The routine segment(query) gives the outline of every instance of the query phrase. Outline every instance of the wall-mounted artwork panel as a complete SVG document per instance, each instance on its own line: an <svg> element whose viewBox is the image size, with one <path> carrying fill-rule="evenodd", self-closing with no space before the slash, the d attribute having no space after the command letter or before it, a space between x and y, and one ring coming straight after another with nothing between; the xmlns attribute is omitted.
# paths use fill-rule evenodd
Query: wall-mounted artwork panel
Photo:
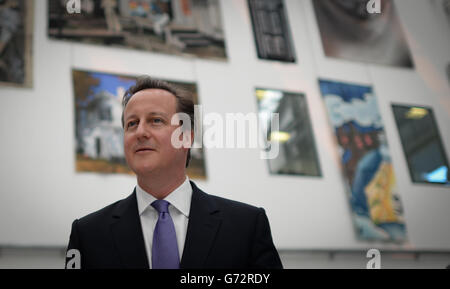
<svg viewBox="0 0 450 289"><path fill-rule="evenodd" d="M225 41L219 0L167 0L163 1L143 0L139 1L127 0L80 0L79 7L73 6L67 7L67 1L49 0L48 11L48 36L53 39L63 39L79 42L137 49L155 52L203 58L226 60Z"/></svg>
<svg viewBox="0 0 450 289"><path fill-rule="evenodd" d="M289 26L283 0L248 0L249 7L257 51L259 59L276 60L286 62L295 62L295 58L293 45L291 39Z"/></svg>
<svg viewBox="0 0 450 289"><path fill-rule="evenodd" d="M127 165L124 154L123 139L123 131L121 119L122 113L122 99L126 90L135 83L137 77L99 72L78 70L72 70L75 104L76 170L77 172L118 173L133 174ZM191 158L187 173L191 178L202 179L206 178L206 172L203 148L191 148ZM166 80L170 83L177 85L189 91L193 98L194 103L198 105L197 87L195 83L188 83Z"/></svg>
<svg viewBox="0 0 450 289"><path fill-rule="evenodd" d="M262 139L273 141L278 141L279 145L278 155L274 158L268 160L269 170L271 174L281 174L311 176L321 176L321 172L316 149L315 142L310 119L305 95L300 93L284 92L285 91L257 88L255 91L258 103L259 119L261 133L265 134ZM273 113L278 113L279 117L279 126L278 130L274 130L270 127L271 121L268 117Z"/></svg>
<svg viewBox="0 0 450 289"><path fill-rule="evenodd" d="M393 0L380 0L379 13L373 10L367 8L368 0L347 0L343 1L325 0L312 0L317 21L320 32L324 52L327 57L337 58L360 62L403 67L412 68L413 64L410 51L399 19L397 14ZM368 7L378 8L370 5Z"/></svg>
<svg viewBox="0 0 450 289"><path fill-rule="evenodd" d="M403 149L410 173L411 178L413 182L424 183L449 184L449 168L448 159L446 155L432 109L424 107L400 105L392 105L394 115L402 145Z"/></svg>
<svg viewBox="0 0 450 289"><path fill-rule="evenodd" d="M27 87L32 87L32 56L33 20L33 0L8 0L0 4L0 85Z"/></svg>
<svg viewBox="0 0 450 289"><path fill-rule="evenodd" d="M337 141L345 183L352 210L352 216L355 224L357 236L364 240L402 241L406 240L406 227L404 222L402 202L398 194L398 188L396 184L396 178L391 159L383 123L379 111L376 98L373 92L372 87L325 80L319 80L322 95L328 112L329 120Z"/></svg>

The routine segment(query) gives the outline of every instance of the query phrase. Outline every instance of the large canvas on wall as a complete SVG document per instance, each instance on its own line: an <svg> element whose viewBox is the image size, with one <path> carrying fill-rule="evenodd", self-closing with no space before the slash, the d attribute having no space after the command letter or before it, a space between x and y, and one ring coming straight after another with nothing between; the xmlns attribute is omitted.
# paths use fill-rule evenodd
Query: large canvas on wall
<svg viewBox="0 0 450 289"><path fill-rule="evenodd" d="M380 9L378 14L376 10L367 9L368 0L348 0L344 1L332 0L312 0L321 37L324 52L326 56L367 63L405 67L409 68L413 66L410 51L407 44L403 30L394 5L394 1L390 0L380 0Z"/></svg>
<svg viewBox="0 0 450 289"><path fill-rule="evenodd" d="M48 34L50 38L70 40L80 42L131 48L164 53L205 58L226 59L225 41L219 0L103 0L99 1L87 0L79 0L80 6L67 6L65 0L49 0L48 15Z"/></svg>
<svg viewBox="0 0 450 289"><path fill-rule="evenodd" d="M392 106L395 119L412 181L420 183L449 184L450 180L449 176L450 174L448 160L446 154L434 116L433 110L430 108L417 106L399 105L397 104Z"/></svg>
<svg viewBox="0 0 450 289"><path fill-rule="evenodd" d="M6 1L1 1L0 6L0 85L28 87L32 87L32 50L33 16L33 2L30 0L10 0Z"/></svg>
<svg viewBox="0 0 450 289"><path fill-rule="evenodd" d="M276 140L279 144L279 151L277 156L272 159L268 159L269 169L271 174L281 174L311 176L321 176L321 172L316 150L315 141L309 116L305 94L269 89L257 88L255 91L258 103L258 117L262 133L268 133L261 139ZM266 118L272 113L279 113L279 127L277 132L270 127L270 119Z"/></svg>
<svg viewBox="0 0 450 289"><path fill-rule="evenodd" d="M76 171L81 172L116 173L132 174L126 163L123 147L123 132L121 120L122 110L121 102L125 91L134 84L137 78L133 76L126 76L99 72L78 70L74 69L72 72L75 102L75 126L76 148ZM191 158L187 173L190 178L206 178L206 173L203 148L191 148ZM167 81L180 86L192 93L194 101L197 105L198 101L196 84Z"/></svg>
<svg viewBox="0 0 450 289"><path fill-rule="evenodd" d="M382 120L379 111L376 98L371 87L324 80L319 81L322 95L327 109L330 122L337 140L346 187L352 210L352 214L359 238L367 240L402 241L406 239L406 229L403 214L402 204L398 194L395 175L392 164Z"/></svg>

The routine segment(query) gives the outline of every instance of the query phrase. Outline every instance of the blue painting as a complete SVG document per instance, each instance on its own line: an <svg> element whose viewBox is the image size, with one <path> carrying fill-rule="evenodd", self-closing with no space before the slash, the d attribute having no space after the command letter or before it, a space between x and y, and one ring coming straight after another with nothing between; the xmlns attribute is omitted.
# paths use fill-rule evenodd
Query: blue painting
<svg viewBox="0 0 450 289"><path fill-rule="evenodd" d="M406 240L406 232L401 201L398 194L395 175L391 161L383 123L378 108L376 98L371 87L323 80L319 80L320 88L328 113L330 122L336 137L340 154L342 167L346 182L346 186L352 210L352 214L358 237L365 240L376 240L400 242Z"/></svg>

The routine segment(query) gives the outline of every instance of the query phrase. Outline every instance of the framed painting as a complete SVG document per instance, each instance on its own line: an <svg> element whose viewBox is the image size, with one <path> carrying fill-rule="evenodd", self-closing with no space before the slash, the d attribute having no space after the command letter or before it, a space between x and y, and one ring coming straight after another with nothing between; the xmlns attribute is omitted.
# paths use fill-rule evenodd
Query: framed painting
<svg viewBox="0 0 450 289"><path fill-rule="evenodd" d="M315 142L310 119L305 95L300 93L296 93L270 89L257 88L255 92L258 104L258 115L260 126L262 129L261 133L268 133L262 139L274 141L278 141L279 145L278 155L272 159L268 159L269 170L271 174L279 174L309 176L321 176L321 172L316 149ZM278 130L274 130L270 125L270 120L266 117L272 113L279 113L279 126Z"/></svg>
<svg viewBox="0 0 450 289"><path fill-rule="evenodd" d="M291 39L289 26L283 0L248 0L248 4L250 12L257 51L259 59L276 60L286 62L295 62L295 58L293 46Z"/></svg>
<svg viewBox="0 0 450 289"><path fill-rule="evenodd" d="M48 36L53 39L62 39L85 43L130 48L162 53L222 60L226 59L225 39L222 23L222 17L219 0L103 0L99 1L87 0L70 1L60 0L48 0Z"/></svg>
<svg viewBox="0 0 450 289"><path fill-rule="evenodd" d="M324 53L327 57L338 58L352 61L409 68L413 68L413 63L408 45L399 19L397 15L393 0L380 0L379 7L372 7L368 0L351 0L341 1L319 0L312 0L322 42ZM378 11L372 9L378 8Z"/></svg>
<svg viewBox="0 0 450 289"><path fill-rule="evenodd" d="M412 181L418 183L449 184L449 164L434 116L433 110L427 107L393 104L392 108L400 138Z"/></svg>
<svg viewBox="0 0 450 289"><path fill-rule="evenodd" d="M0 85L24 87L32 87L32 56L33 22L33 0L7 0L0 4Z"/></svg>
<svg viewBox="0 0 450 289"><path fill-rule="evenodd" d="M135 83L137 77L99 72L73 69L72 73L75 103L76 172L118 173L133 174L127 165L125 158L123 144L123 131L121 119L122 113L122 99L126 90ZM206 179L206 172L203 148L191 148L191 158L187 173L190 178ZM165 80L187 90L191 93L194 103L198 104L197 88L195 83L187 83Z"/></svg>
<svg viewBox="0 0 450 289"><path fill-rule="evenodd" d="M392 164L383 123L379 111L376 98L371 87L325 80L319 80L320 88L327 110L330 122L337 141L346 188L350 202L357 234L360 239L389 241L400 242L406 240L406 228L404 220L402 203L398 194L395 173Z"/></svg>

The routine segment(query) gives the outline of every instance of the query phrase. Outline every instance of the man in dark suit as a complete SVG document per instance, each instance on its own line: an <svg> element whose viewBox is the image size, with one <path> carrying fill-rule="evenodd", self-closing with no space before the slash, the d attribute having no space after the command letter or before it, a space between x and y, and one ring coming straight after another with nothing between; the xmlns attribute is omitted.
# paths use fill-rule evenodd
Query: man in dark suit
<svg viewBox="0 0 450 289"><path fill-rule="evenodd" d="M158 269L197 268L259 268L282 269L282 264L272 240L269 222L263 209L207 194L198 188L186 175L186 168L189 162L189 149L193 139L194 106L189 93L174 85L147 77L142 77L124 94L122 121L124 129L124 149L127 163L137 176L137 185L132 194L126 198L73 222L68 249L78 252L82 269L93 268L154 268ZM68 256L65 266L69 268L74 264Z"/></svg>

